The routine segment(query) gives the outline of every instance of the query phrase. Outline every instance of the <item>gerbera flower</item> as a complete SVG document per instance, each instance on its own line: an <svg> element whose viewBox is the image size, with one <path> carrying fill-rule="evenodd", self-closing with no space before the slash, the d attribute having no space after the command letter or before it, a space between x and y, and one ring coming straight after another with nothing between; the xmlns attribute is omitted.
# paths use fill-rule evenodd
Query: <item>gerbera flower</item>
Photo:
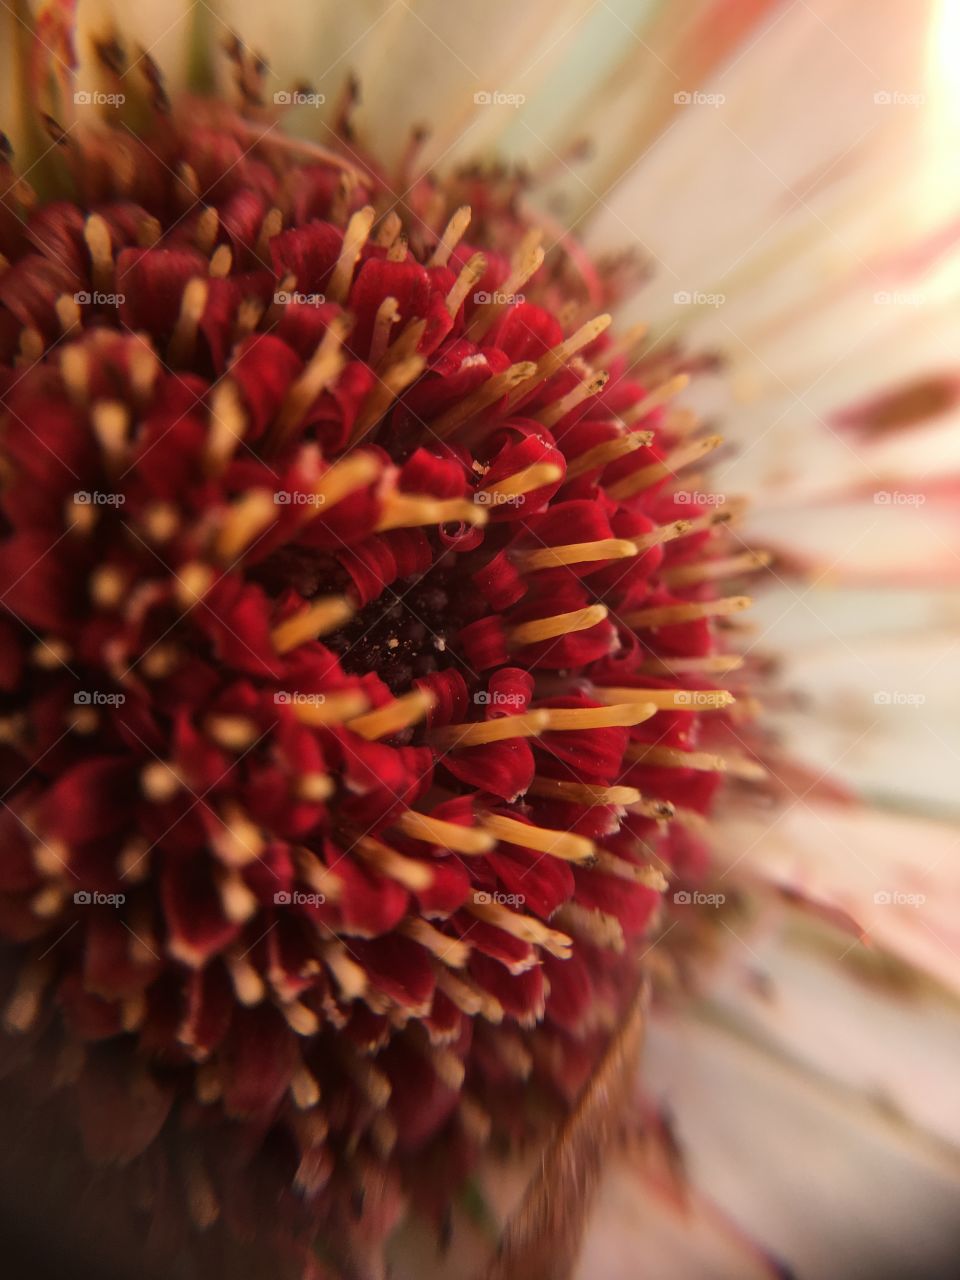
<svg viewBox="0 0 960 1280"><path fill-rule="evenodd" d="M101 1171L91 1208L64 1228L89 1251L91 1223L102 1222L121 1262L148 1223L148 1256L206 1273L380 1274L386 1251L400 1274L474 1270L485 1238L500 1241L496 1275L560 1274L573 1256L601 1162L621 1130L660 1193L654 1215L685 1196L674 1130L656 1086L665 1043L680 1101L712 1045L671 1051L668 1014L639 1103L631 1096L646 990L651 975L664 990L703 990L699 974L723 972L722 999L739 999L738 946L755 953L785 897L810 903L857 949L858 904L823 888L815 859L777 869L776 836L809 794L837 803L841 785L775 743L756 721L758 696L777 702L768 667L736 618L765 557L741 525L727 464L705 473L720 439L703 423L724 349L739 387L752 329L725 308L738 260L715 280L667 242L651 250L677 310L713 311L733 342L709 325L610 328L632 282L647 274L626 229L642 208L629 179L603 199L592 256L578 242L585 212L640 150L635 132L604 135L572 201L558 179L582 152L566 117L576 106L531 83L587 38L617 88L611 30L653 39L654 56L677 82L641 104L650 142L669 120L709 113L750 153L719 83L737 42L782 40L768 5L747 6L717 24L708 8L650 29L596 25L574 6L508 47L486 11L286 15L284 39L268 38L273 15L204 7L76 28L66 7L13 18L24 55L1 243L6 1054L32 1143L14 1143L28 1185L37 1148L72 1180ZM830 405L820 425L861 455L872 442L954 403L944 374ZM771 522L777 579L796 600L811 554ZM752 485L776 505L807 487L789 458ZM783 1243L737 1203L722 1205L769 1249ZM915 250L909 277L948 248L945 232ZM747 797L780 800L760 840ZM502 161L466 162L498 134ZM533 178L516 163L551 157L555 171ZM803 203L830 188L828 168L804 187ZM772 850L762 872L747 873L755 846Z"/></svg>

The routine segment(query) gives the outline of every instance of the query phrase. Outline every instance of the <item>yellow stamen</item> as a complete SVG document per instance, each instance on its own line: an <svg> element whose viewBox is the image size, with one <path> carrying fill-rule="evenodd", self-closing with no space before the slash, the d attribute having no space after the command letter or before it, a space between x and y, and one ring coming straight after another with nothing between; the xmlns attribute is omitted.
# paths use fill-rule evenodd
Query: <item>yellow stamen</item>
<svg viewBox="0 0 960 1280"><path fill-rule="evenodd" d="M657 710L669 709L686 710L721 710L731 705L736 700L732 694L724 690L646 689L623 687L597 687L595 691L598 699L610 704L617 704L630 700L636 703L641 701Z"/></svg>
<svg viewBox="0 0 960 1280"><path fill-rule="evenodd" d="M284 654L341 626L353 615L353 607L345 597L332 596L315 601L306 608L286 619L273 629L271 636L277 654Z"/></svg>
<svg viewBox="0 0 960 1280"><path fill-rule="evenodd" d="M211 473L216 474L223 470L234 454L237 444L246 434L247 420L238 388L232 379L226 378L217 384L211 395L209 433L206 451L206 462Z"/></svg>
<svg viewBox="0 0 960 1280"><path fill-rule="evenodd" d="M222 564L232 565L237 559L277 517L277 508L273 495L261 490L253 490L228 507L222 516L219 530L214 543L215 553Z"/></svg>
<svg viewBox="0 0 960 1280"><path fill-rule="evenodd" d="M420 376L426 366L426 359L419 355L413 355L390 364L383 372L362 403L351 437L351 445L360 439L382 418L396 398Z"/></svg>
<svg viewBox="0 0 960 1280"><path fill-rule="evenodd" d="M487 814L483 819L482 827L499 841L549 854L566 861L581 863L592 862L597 851L591 840L568 832L551 830L526 823L501 815Z"/></svg>
<svg viewBox="0 0 960 1280"><path fill-rule="evenodd" d="M349 331L350 323L348 317L335 317L326 330L310 362L287 393L278 414L271 433L274 442L281 440L300 425L321 392L335 382L345 364L345 356L342 349L343 342Z"/></svg>
<svg viewBox="0 0 960 1280"><path fill-rule="evenodd" d="M381 462L374 454L361 452L344 458L333 463L321 476L313 486L313 491L318 500L317 506L328 510L349 495L373 482L381 474Z"/></svg>
<svg viewBox="0 0 960 1280"><path fill-rule="evenodd" d="M450 219L431 257L427 263L428 267L435 267L446 266L453 251L462 238L470 224L472 214L470 206L464 205L457 209Z"/></svg>
<svg viewBox="0 0 960 1280"><path fill-rule="evenodd" d="M469 827L446 821L412 810L406 810L395 824L407 837L465 855L479 855L490 851L496 843L491 836L475 827Z"/></svg>
<svg viewBox="0 0 960 1280"><path fill-rule="evenodd" d="M721 772L750 781L759 781L767 777L767 770L758 762L747 757L738 755L723 755L707 752L689 752L667 747L642 744L631 744L627 751L627 757L635 762L659 767L682 768L707 772Z"/></svg>
<svg viewBox="0 0 960 1280"><path fill-rule="evenodd" d="M752 551L732 556L669 568L661 574L662 581L671 587L688 586L753 572L763 568L770 564L772 557L767 551Z"/></svg>
<svg viewBox="0 0 960 1280"><path fill-rule="evenodd" d="M91 214L86 220L84 227L84 239L90 253L92 268L92 281L97 291L111 292L114 276L114 264L110 230L104 218L98 214Z"/></svg>
<svg viewBox="0 0 960 1280"><path fill-rule="evenodd" d="M563 475L562 467L554 463L535 463L489 486L484 486L478 491L489 496L486 505L497 505L511 497L521 496L555 482Z"/></svg>
<svg viewBox="0 0 960 1280"><path fill-rule="evenodd" d="M728 674L743 667L744 657L736 654L716 654L702 657L685 658L663 657L649 658L643 663L641 670L657 674L679 675L684 674Z"/></svg>
<svg viewBox="0 0 960 1280"><path fill-rule="evenodd" d="M537 550L511 552L511 558L522 572L531 572L574 564L614 560L633 557L638 553L633 541L612 538L602 540L542 548Z"/></svg>
<svg viewBox="0 0 960 1280"><path fill-rule="evenodd" d="M429 951L443 964L456 969L464 968L469 958L471 948L469 943L444 934L420 917L409 917L400 926L402 932Z"/></svg>
<svg viewBox="0 0 960 1280"><path fill-rule="evenodd" d="M400 317L398 302L395 297L387 296L379 305L375 319L368 362L373 369L379 365L389 345L392 327L399 322Z"/></svg>
<svg viewBox="0 0 960 1280"><path fill-rule="evenodd" d="M716 600L691 602L653 607L628 613L622 618L626 624L637 629L677 625L710 617L722 617L748 608L752 602L750 597L740 596L736 597L722 597Z"/></svg>
<svg viewBox="0 0 960 1280"><path fill-rule="evenodd" d="M426 716L435 704L435 696L425 691L415 690L387 704L349 721L347 727L353 732L370 741L395 734L417 723Z"/></svg>
<svg viewBox="0 0 960 1280"><path fill-rule="evenodd" d="M465 299L482 277L486 269L486 259L482 253L475 253L461 269L457 279L447 295L446 306L448 313L452 316L456 316Z"/></svg>
<svg viewBox="0 0 960 1280"><path fill-rule="evenodd" d="M654 432L648 431L621 435L595 446L567 462L566 478L568 482L596 469L602 469L617 459L648 445L652 442Z"/></svg>
<svg viewBox="0 0 960 1280"><path fill-rule="evenodd" d="M655 528L646 534L640 535L632 539L637 552L641 554L654 547L688 534L693 530L691 522L684 520L678 520L666 525Z"/></svg>
<svg viewBox="0 0 960 1280"><path fill-rule="evenodd" d="M550 928L537 919L520 914L499 903L477 901L475 896L474 901L466 903L466 910L472 915L525 942L542 948L558 958L565 959L569 957L572 941L568 936Z"/></svg>
<svg viewBox="0 0 960 1280"><path fill-rule="evenodd" d="M330 279L327 294L329 300L343 304L347 298L352 281L354 269L372 228L376 215L372 206L366 206L352 215L347 226L338 260Z"/></svg>
<svg viewBox="0 0 960 1280"><path fill-rule="evenodd" d="M437 985L456 1006L470 1017L480 1016L492 1023L498 1024L503 1020L504 1010L499 1001L468 977L452 974L449 970L437 968L436 973Z"/></svg>
<svg viewBox="0 0 960 1280"><path fill-rule="evenodd" d="M473 525L481 525L487 522L487 512L483 506L462 498L444 499L402 493L394 491L384 495L382 512L376 527L378 532L399 528L409 528L460 522Z"/></svg>
<svg viewBox="0 0 960 1280"><path fill-rule="evenodd" d="M434 881L434 874L431 868L424 863L401 854L381 842L370 837L362 837L354 847L359 856L383 874L413 892L420 892L430 888Z"/></svg>
<svg viewBox="0 0 960 1280"><path fill-rule="evenodd" d="M429 738L432 744L438 751L453 750L517 738L536 737L547 727L549 717L546 711L534 711L515 715L508 715L486 721L445 726L432 731Z"/></svg>
<svg viewBox="0 0 960 1280"><path fill-rule="evenodd" d="M663 892L668 888L668 881L659 869L650 865L636 865L602 849L597 856L596 869L612 876Z"/></svg>
<svg viewBox="0 0 960 1280"><path fill-rule="evenodd" d="M233 257L231 249L228 244L220 244L210 257L209 273L210 277L216 279L226 278L230 273L232 267Z"/></svg>
<svg viewBox="0 0 960 1280"><path fill-rule="evenodd" d="M609 700L613 705L589 708L547 708L548 720L547 731L578 731L610 727L631 727L644 722L656 714L657 706L653 699L648 699L646 690L633 690L634 700ZM629 694L629 690L617 690L621 694ZM609 691L598 690L598 695Z"/></svg>
<svg viewBox="0 0 960 1280"><path fill-rule="evenodd" d="M551 428L564 417L588 398L600 394L609 379L609 373L604 371L581 383L564 396L537 413L535 417L546 427Z"/></svg>
<svg viewBox="0 0 960 1280"><path fill-rule="evenodd" d="M536 371L527 382L516 388L508 403L508 409L512 408L538 385L554 374L581 350L593 343L612 323L612 317L608 314L602 314L583 324L570 338L564 340L541 357L537 363Z"/></svg>
<svg viewBox="0 0 960 1280"><path fill-rule="evenodd" d="M396 239L402 228L402 220L396 212L391 210L384 216L375 241L378 246L385 249L389 249Z"/></svg>
<svg viewBox="0 0 960 1280"><path fill-rule="evenodd" d="M642 798L640 792L634 788L625 786L604 786L566 781L543 777L535 777L526 794L589 807L606 806L615 806L620 807L639 803Z"/></svg>
<svg viewBox="0 0 960 1280"><path fill-rule="evenodd" d="M502 312L512 306L511 299L515 298L526 283L542 265L545 253L539 242L542 238L542 230L533 227L523 238L512 264L509 274L489 300L479 304L467 328L465 336L472 341L479 342L494 324Z"/></svg>
<svg viewBox="0 0 960 1280"><path fill-rule="evenodd" d="M723 438L717 434L683 445L672 451L661 461L639 469L615 483L607 491L611 497L619 501L631 497L668 476L676 474L680 469L700 459L723 443Z"/></svg>
<svg viewBox="0 0 960 1280"><path fill-rule="evenodd" d="M492 376L430 423L430 431L441 438L447 437L471 418L493 405L535 369L535 365L530 362L521 362L511 366L502 372Z"/></svg>
<svg viewBox="0 0 960 1280"><path fill-rule="evenodd" d="M209 290L208 279L197 277L192 279L186 284L182 297L179 315L169 344L168 353L169 362L174 365L181 365L189 362L192 355L201 317L205 309Z"/></svg>
<svg viewBox="0 0 960 1280"><path fill-rule="evenodd" d="M581 609L520 624L510 630L509 639L512 645L519 647L555 638L594 627L607 618L609 612L604 605L593 605Z"/></svg>
<svg viewBox="0 0 960 1280"><path fill-rule="evenodd" d="M265 841L258 827L245 813L235 801L225 803L221 812L221 825L211 837L211 843L219 858L227 865L233 867L242 867L258 859L263 852Z"/></svg>
<svg viewBox="0 0 960 1280"><path fill-rule="evenodd" d="M688 374L681 373L667 380L654 389L623 415L623 421L629 425L645 417L682 391L689 385L690 379Z"/></svg>

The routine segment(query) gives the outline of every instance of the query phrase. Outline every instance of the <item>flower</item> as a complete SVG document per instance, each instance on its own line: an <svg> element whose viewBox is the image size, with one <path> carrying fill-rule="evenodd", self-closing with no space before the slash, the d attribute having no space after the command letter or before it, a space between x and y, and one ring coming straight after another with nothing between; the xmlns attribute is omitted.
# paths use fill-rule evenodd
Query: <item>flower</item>
<svg viewBox="0 0 960 1280"><path fill-rule="evenodd" d="M711 375L728 294L692 270L674 284L674 305L706 318L696 350L659 338L645 356L636 333L610 339L603 309L622 302L633 265L621 258L593 263L563 229L576 210L549 219L510 166L476 165L424 177L432 146L403 113L453 85L466 108L462 65L412 87L401 40L388 72L329 94L291 74L273 104L325 116L322 146L276 128L263 58L232 37L226 62L243 110L182 98L156 62L97 29L64 98L72 32L66 11L43 11L32 83L46 135L27 112L15 155L38 158L11 187L5 237L7 528L0 553L9 687L8 894L4 930L16 949L8 1022L30 1049L29 1072L57 1045L57 1077L95 1155L135 1166L156 1204L162 1167L205 1237L250 1226L251 1161L277 1210L260 1245L293 1267L347 1264L389 1235L411 1200L442 1238L452 1194L490 1142L560 1129L578 1171L592 1169L611 1125L611 1071L628 1060L643 953L671 980L718 958L717 936L749 937L749 914L770 920L770 893L750 877L726 884L706 845L747 823L742 787L714 815L721 772L758 787L762 755L782 792L804 795L813 778L767 742L719 686L765 688L764 665L723 651L742 597L717 593L764 563L735 530L739 509L689 468L717 444L689 410L668 407L689 372ZM953 401L949 376L839 411L836 437L870 437ZM759 4L721 30L662 26L657 47L696 84L767 9ZM683 1186L671 1123L654 1109L634 1113L674 1200ZM495 73L470 95L479 125L525 106L526 95ZM765 529L785 589L812 564L776 522ZM639 145L625 123L588 163L591 178ZM420 55L424 31L450 51L442 15L429 13L405 47ZM780 502L792 493L777 463L751 487ZM723 105L723 90L674 93L675 110ZM809 857L784 887L813 899ZM569 1209L553 1249L571 1248L580 1214ZM709 1047L669 1055L670 1064L708 1061ZM457 109L427 112L458 135ZM643 120L654 130L667 118L647 100ZM489 37L494 71L505 42Z"/></svg>
<svg viewBox="0 0 960 1280"><path fill-rule="evenodd" d="M239 1220L247 1188L226 1152L266 1166L282 1215L265 1228L299 1265L343 1248L332 1227L364 1195L351 1236L386 1235L407 1199L439 1223L488 1140L527 1139L580 1098L637 994L646 935L667 883L661 867L695 883L704 853L698 827L726 770L747 775L758 766L730 752L732 696L716 683L738 660L722 651L723 621L749 602L719 588L762 567L762 557L725 554L734 508L693 480L674 492L670 483L719 443L668 405L687 380L682 356L647 373L635 334L616 345L594 300L614 298L619 274L596 269L561 241L547 254L509 171L468 169L446 182L418 179L400 202L371 159L292 140L220 104L171 98L149 59L131 66L119 38L96 47L113 91L74 90L72 104L121 114L45 125L60 154L47 179L70 196L37 196L10 166L3 272L5 525L0 551L7 714L3 936L12 947L8 1031L57 1041L77 1060L69 1096L91 1157L139 1167L157 1196L156 1160L166 1159L197 1227ZM262 99L263 66L237 40L229 53L248 104Z"/></svg>

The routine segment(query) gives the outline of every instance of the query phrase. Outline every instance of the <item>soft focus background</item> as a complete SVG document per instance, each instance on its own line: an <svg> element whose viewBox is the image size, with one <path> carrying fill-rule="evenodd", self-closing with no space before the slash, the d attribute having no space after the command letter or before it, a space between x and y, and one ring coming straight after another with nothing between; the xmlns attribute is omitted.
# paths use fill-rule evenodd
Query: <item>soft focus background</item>
<svg viewBox="0 0 960 1280"><path fill-rule="evenodd" d="M657 1013L649 1038L644 1088L653 1105L669 1107L692 1187L682 1196L639 1155L610 1170L581 1266L583 1279L769 1276L771 1255L808 1280L958 1274L960 991L960 430L960 171L960 0L502 0L449 4L449 0L109 5L79 0L80 21L96 34L113 18L158 57L172 82L186 77L199 39L218 40L231 28L269 59L277 92L304 81L326 101L294 109L290 127L322 143L349 72L362 86L356 123L364 144L383 157L399 157L415 124L430 124L421 162L446 168L470 156L500 154L539 176L529 199L598 255L632 254L649 275L620 318L649 323L651 350L677 342L723 357L723 367L686 392L683 400L717 421L730 443L712 476L719 495L749 494L754 508L743 537L779 553L745 641L752 654L782 654L784 695L764 710L800 768L782 779L787 801L779 811L731 809L723 821L718 878L790 887L818 905L813 913L770 894L749 925L733 930L694 1003Z"/></svg>

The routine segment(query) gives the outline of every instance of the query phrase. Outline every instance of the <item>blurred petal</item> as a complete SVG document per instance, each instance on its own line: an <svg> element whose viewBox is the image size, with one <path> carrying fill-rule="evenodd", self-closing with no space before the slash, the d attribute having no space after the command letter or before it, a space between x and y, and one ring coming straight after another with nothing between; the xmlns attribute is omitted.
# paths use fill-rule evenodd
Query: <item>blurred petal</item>
<svg viewBox="0 0 960 1280"><path fill-rule="evenodd" d="M665 1016L651 1031L647 1075L653 1095L667 1102L675 1115L677 1134L694 1186L708 1189L718 1208L800 1276L829 1280L848 1280L852 1276L948 1276L955 1256L956 1206L960 1185L960 1162L954 1150L924 1137L853 1091L838 1088L712 1022ZM606 1243L614 1257L619 1251L614 1237ZM648 1272L657 1276L674 1274L666 1267ZM727 1275L707 1269L701 1275Z"/></svg>

